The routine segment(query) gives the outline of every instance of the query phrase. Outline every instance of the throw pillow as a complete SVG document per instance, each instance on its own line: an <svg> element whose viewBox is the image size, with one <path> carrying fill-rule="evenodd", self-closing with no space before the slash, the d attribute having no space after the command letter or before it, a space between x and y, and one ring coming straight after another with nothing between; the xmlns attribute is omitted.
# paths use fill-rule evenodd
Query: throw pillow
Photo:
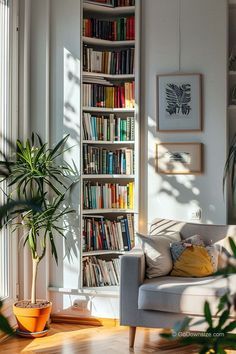
<svg viewBox="0 0 236 354"><path fill-rule="evenodd" d="M212 265L211 259L208 253L206 248L202 246L192 245L186 248L179 257L174 264L173 271L172 269L171 275L175 276L190 277L202 277L210 275L214 272L213 263Z"/></svg>
<svg viewBox="0 0 236 354"><path fill-rule="evenodd" d="M162 276L169 274L172 269L173 265L170 249L170 246L173 241L181 241L180 233L174 233L171 235L167 235L163 233L155 236L144 235L137 233L138 242L140 243L143 250L144 250L146 261L146 277L151 278Z"/></svg>
<svg viewBox="0 0 236 354"><path fill-rule="evenodd" d="M182 253L186 248L189 243L190 247L192 245L200 246L204 246L204 243L200 235L194 235L185 239L180 242L173 242L171 245L171 252L174 262L179 258Z"/></svg>
<svg viewBox="0 0 236 354"><path fill-rule="evenodd" d="M195 235L185 239L180 242L174 242L171 246L171 252L174 263L173 271L172 271L171 275L180 276L206 276L211 274L217 271L218 267L219 252L218 248L214 245L210 245L206 246L205 245L200 235Z"/></svg>

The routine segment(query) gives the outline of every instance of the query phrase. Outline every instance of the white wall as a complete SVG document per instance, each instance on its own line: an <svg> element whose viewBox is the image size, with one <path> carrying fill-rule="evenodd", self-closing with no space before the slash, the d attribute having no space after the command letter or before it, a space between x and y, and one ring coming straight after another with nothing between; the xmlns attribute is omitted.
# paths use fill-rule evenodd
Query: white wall
<svg viewBox="0 0 236 354"><path fill-rule="evenodd" d="M204 125L203 132L197 133L157 133L156 128L156 75L178 71L179 30L178 20L179 0L150 0L143 1L142 14L142 73L141 77L142 87L142 141L141 146L146 146L142 151L142 160L146 167L141 179L146 185L143 190L141 206L143 204L142 217L142 223L145 224L145 220L149 223L156 217L190 220L191 211L199 207L202 209L202 223L226 223L226 205L223 199L222 186L223 167L226 155L226 142L227 126L226 122L227 88L226 74L227 60L227 0L181 0L180 28L181 32L181 68L183 72L194 72L203 74L203 119ZM204 173L199 176L190 175L186 176L180 175L166 176L157 173L155 169L155 151L157 142L202 142L204 146Z"/></svg>

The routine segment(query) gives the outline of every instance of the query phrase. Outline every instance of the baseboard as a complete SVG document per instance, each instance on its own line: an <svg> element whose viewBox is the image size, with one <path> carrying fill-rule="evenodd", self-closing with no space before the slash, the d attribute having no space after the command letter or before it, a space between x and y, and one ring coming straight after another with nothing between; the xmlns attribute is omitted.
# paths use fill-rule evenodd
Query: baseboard
<svg viewBox="0 0 236 354"><path fill-rule="evenodd" d="M82 325L95 326L106 326L115 327L119 326L119 321L118 319L104 318L86 317L80 316L82 317L76 316L60 315L52 314L51 317L51 321L55 323L70 323Z"/></svg>

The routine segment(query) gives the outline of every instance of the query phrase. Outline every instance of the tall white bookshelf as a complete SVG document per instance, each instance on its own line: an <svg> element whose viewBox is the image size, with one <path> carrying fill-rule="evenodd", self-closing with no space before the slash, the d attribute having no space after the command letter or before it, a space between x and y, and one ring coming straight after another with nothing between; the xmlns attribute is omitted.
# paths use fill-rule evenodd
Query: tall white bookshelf
<svg viewBox="0 0 236 354"><path fill-rule="evenodd" d="M109 220L116 220L120 217L126 218L130 214L134 220L133 227L134 231L137 229L138 223L139 167L139 69L140 47L139 41L140 15L140 0L135 0L135 6L113 7L109 7L90 2L82 1L82 20L81 18L82 28L81 33L83 34L83 18L89 19L93 18L110 20L132 16L135 16L135 40L128 40L114 41L97 38L87 37L82 35L81 40L81 130L81 164L80 168L81 172L81 208L80 216L81 234L80 241L81 256L80 293L87 294L109 294L117 296L119 291L119 285L88 286L84 281L84 261L90 257L95 257L107 261L111 261L125 253L124 249L99 249L91 250L84 247L83 227L86 218L89 219L100 217ZM83 105L84 101L82 84L104 79L116 86L126 82L134 82L134 106L130 108L118 108L96 107L87 105ZM110 151L130 149L133 151L134 158L133 162L134 166L134 170L132 174L110 173L85 173L83 163L83 153L85 144L88 147L93 147ZM106 208L90 209L84 207L84 197L85 193L84 186L85 182L93 184L113 184L125 186L133 182L134 184L134 197L133 208ZM126 74L110 74L99 72L84 71L83 58L83 50L84 46L97 51L117 51L130 48L134 48L135 52L134 59L134 72ZM83 132L83 117L85 113L94 117L107 116L112 115L115 119L120 118L124 120L132 117L134 122L134 135L132 140L121 141L114 138L110 140L103 140L85 139Z"/></svg>

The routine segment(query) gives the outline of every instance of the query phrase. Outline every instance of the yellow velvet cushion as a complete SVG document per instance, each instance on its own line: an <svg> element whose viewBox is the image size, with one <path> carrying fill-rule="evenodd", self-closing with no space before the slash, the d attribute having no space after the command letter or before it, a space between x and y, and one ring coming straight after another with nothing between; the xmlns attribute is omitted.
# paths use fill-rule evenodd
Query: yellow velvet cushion
<svg viewBox="0 0 236 354"><path fill-rule="evenodd" d="M191 247L187 247L182 253L179 258L175 262L171 274L172 276L193 277L202 277L207 276L212 274L214 270L212 264L211 259L205 247L201 246L192 245Z"/></svg>

